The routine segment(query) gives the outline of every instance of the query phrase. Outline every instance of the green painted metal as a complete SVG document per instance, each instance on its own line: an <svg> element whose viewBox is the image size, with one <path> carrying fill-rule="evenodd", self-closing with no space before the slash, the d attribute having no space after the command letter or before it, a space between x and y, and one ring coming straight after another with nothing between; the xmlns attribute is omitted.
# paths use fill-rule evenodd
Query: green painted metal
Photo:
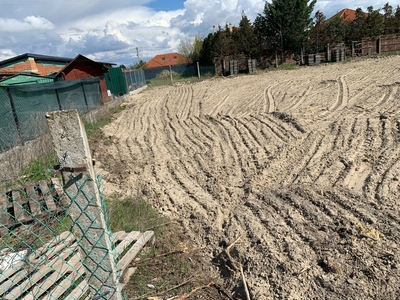
<svg viewBox="0 0 400 300"><path fill-rule="evenodd" d="M126 80L120 67L116 67L118 68L110 68L108 72L105 75L107 89L110 90L113 95L117 96L123 94L127 94L128 90Z"/></svg>
<svg viewBox="0 0 400 300"><path fill-rule="evenodd" d="M11 76L4 79L0 81L0 86L7 86L21 84L31 84L44 83L53 82L54 78L35 75L16 74L16 75Z"/></svg>

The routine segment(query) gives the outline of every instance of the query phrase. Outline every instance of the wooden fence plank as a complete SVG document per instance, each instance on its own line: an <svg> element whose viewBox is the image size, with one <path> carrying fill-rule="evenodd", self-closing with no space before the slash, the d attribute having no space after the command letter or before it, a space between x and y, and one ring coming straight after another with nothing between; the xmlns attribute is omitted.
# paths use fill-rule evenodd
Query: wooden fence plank
<svg viewBox="0 0 400 300"><path fill-rule="evenodd" d="M48 181L42 180L38 182L43 195L47 208L49 212L53 212L56 211L57 208L51 193L47 182Z"/></svg>
<svg viewBox="0 0 400 300"><path fill-rule="evenodd" d="M67 273L76 271L79 267L81 261L79 255L75 254L69 261L60 260L56 263L52 265L52 269L56 271L49 276L46 276L46 279L38 285L33 288L32 292L27 295L27 296L22 299L27 300L34 300L38 299L52 286L61 278Z"/></svg>
<svg viewBox="0 0 400 300"><path fill-rule="evenodd" d="M12 192L12 196L14 212L15 219L19 222L22 223L29 221L33 219L29 214L24 206L28 201L25 197L25 195L22 195L22 191L20 190L13 190Z"/></svg>
<svg viewBox="0 0 400 300"><path fill-rule="evenodd" d="M0 236L2 236L8 233L8 231L5 227L9 227L14 224L14 222L8 212L8 208L12 206L12 205L9 198L7 197L5 193L0 192L0 225L1 223L0 227Z"/></svg>
<svg viewBox="0 0 400 300"><path fill-rule="evenodd" d="M35 217L40 215L41 213L41 208L40 204L41 198L36 189L36 187L35 185L31 185L26 187L26 192L28 196L29 200L29 204L32 217Z"/></svg>
<svg viewBox="0 0 400 300"><path fill-rule="evenodd" d="M64 209L70 206L71 201L65 193L63 189L59 179L57 178L52 178L51 181L54 188L54 190L58 197L59 204L61 207L61 209Z"/></svg>
<svg viewBox="0 0 400 300"><path fill-rule="evenodd" d="M70 274L52 290L48 292L48 294L41 299L44 300L48 300L57 299L69 290L76 280L83 276L85 271L85 270L81 264L78 264L76 269Z"/></svg>
<svg viewBox="0 0 400 300"><path fill-rule="evenodd" d="M124 251L126 247L130 245L133 241L137 240L141 234L141 233L137 231L133 231L124 237L124 238L118 245L116 248L117 251L119 255Z"/></svg>
<svg viewBox="0 0 400 300"><path fill-rule="evenodd" d="M81 298L85 292L89 289L88 284L86 280L83 280L69 295L67 299L81 299Z"/></svg>
<svg viewBox="0 0 400 300"><path fill-rule="evenodd" d="M147 231L141 235L138 239L136 243L128 251L117 264L117 267L124 272L129 265L130 263L136 256L146 243L154 237L154 232L152 231Z"/></svg>
<svg viewBox="0 0 400 300"><path fill-rule="evenodd" d="M123 238L129 233L127 233L124 231L119 231L115 233L113 233L114 240L113 241L114 245L115 244L118 242L123 240Z"/></svg>
<svg viewBox="0 0 400 300"><path fill-rule="evenodd" d="M54 259L49 261L39 269L35 270L35 272L31 274L32 270L31 271L30 266L26 266L22 272L17 273L18 276L20 274L25 276L23 276L11 283L12 287L16 282L18 285L10 291L11 298L7 296L4 297L4 299L15 299L21 296L27 290L33 286L39 281L46 277L50 272L57 269L64 261L67 257L71 255L74 251L72 248L68 248ZM27 276L27 279L20 283L17 282ZM29 274L29 276L26 275Z"/></svg>
<svg viewBox="0 0 400 300"><path fill-rule="evenodd" d="M24 300L32 300L42 298L48 300L61 297L67 297L64 299L79 299L88 289L88 285L85 279L70 292L69 290L76 280L80 278L85 274L86 270L82 265L75 236L69 232L63 232L59 236L30 254L25 260L14 265L3 273L0 273L0 298L6 300L20 298ZM118 245L116 250L120 253L135 240L138 240L125 254L117 265L124 272L119 287L123 288L136 268L128 268L129 264L136 256L146 243L154 237L154 231L149 231L142 233L133 231L128 233L122 231L115 234L114 241L122 237L122 242ZM73 253L73 255L67 262L67 260ZM56 284L57 280L62 282Z"/></svg>

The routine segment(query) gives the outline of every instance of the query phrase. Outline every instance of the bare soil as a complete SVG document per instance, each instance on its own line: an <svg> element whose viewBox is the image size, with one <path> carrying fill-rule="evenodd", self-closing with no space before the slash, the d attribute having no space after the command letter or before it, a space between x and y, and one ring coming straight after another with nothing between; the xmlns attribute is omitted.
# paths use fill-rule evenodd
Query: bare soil
<svg viewBox="0 0 400 300"><path fill-rule="evenodd" d="M186 235L198 247L204 247L209 261L224 280L224 286L238 297L245 298L239 266L242 266L252 299L400 299L400 207L400 55L274 72L227 78L217 78L197 83L189 83L151 89L132 96L115 120L103 129L104 139L95 148L96 167L103 177L107 193L136 194L138 185L150 203L160 212L180 221ZM224 250L240 236L230 251L230 258Z"/></svg>

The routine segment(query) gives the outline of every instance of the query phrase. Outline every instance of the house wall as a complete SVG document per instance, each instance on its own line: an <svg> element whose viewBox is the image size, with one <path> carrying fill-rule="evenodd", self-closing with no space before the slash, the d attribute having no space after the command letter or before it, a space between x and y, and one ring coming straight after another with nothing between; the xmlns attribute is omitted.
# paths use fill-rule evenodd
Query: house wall
<svg viewBox="0 0 400 300"><path fill-rule="evenodd" d="M100 68L90 63L82 62L77 61L73 66L67 73L63 74L63 79L65 80L82 79L80 78L100 77L100 88L104 104L112 100L108 95L107 91L106 82L104 76L104 71Z"/></svg>

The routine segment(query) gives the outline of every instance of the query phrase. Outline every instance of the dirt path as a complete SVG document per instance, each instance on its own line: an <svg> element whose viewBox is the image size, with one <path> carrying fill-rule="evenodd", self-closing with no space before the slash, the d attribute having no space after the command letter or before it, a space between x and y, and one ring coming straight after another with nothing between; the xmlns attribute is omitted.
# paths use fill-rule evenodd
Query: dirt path
<svg viewBox="0 0 400 300"><path fill-rule="evenodd" d="M106 139L94 152L108 192L136 193L138 186L160 212L173 216L182 223L189 237L200 246L206 246L210 257L226 278L226 285L233 291L242 291L240 272L231 270L219 254L239 236L243 235L232 251L232 257L243 265L252 299L400 299L400 271L399 257L400 241L400 111L400 56L284 71L269 72L261 75L220 78L197 83L148 90L132 97L119 117L104 129Z"/></svg>

